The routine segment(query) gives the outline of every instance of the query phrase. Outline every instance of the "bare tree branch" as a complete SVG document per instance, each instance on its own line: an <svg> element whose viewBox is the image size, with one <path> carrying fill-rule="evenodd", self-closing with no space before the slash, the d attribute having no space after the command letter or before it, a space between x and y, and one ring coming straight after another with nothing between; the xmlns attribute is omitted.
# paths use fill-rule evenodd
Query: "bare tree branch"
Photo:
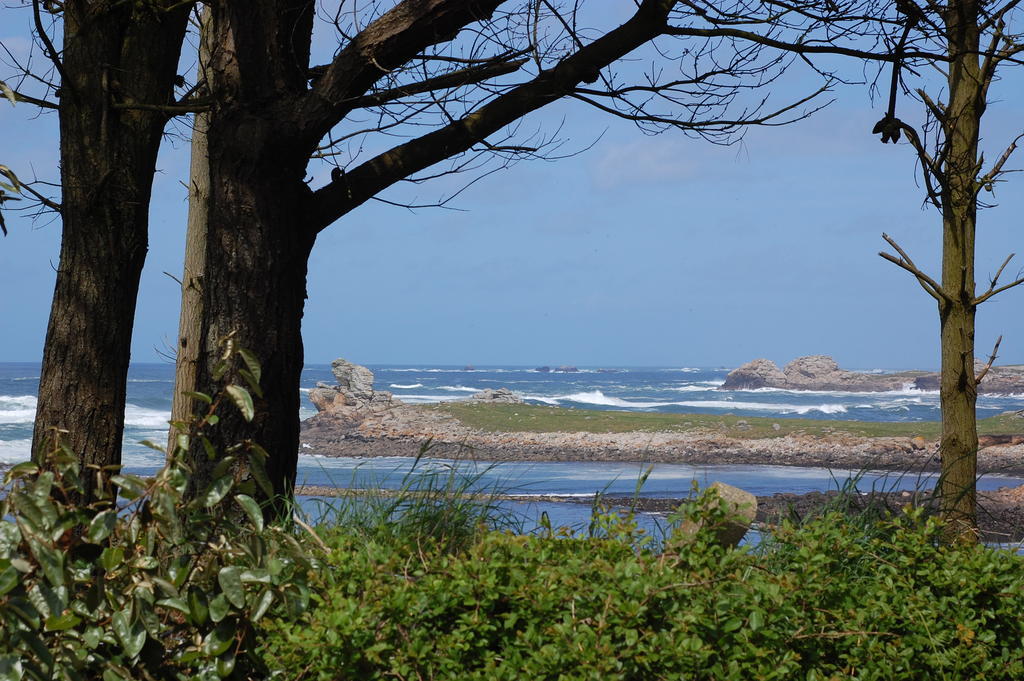
<svg viewBox="0 0 1024 681"><path fill-rule="evenodd" d="M43 108L56 110L59 106L55 103L51 102L26 95L8 86L4 81L0 81L0 92L15 102L22 102L34 105Z"/></svg>
<svg viewBox="0 0 1024 681"><path fill-rule="evenodd" d="M400 86L344 101L344 104L353 108L362 108L381 105L405 97L450 88L454 88L479 83L489 79L514 72L528 61L524 59L504 61L464 68L418 82Z"/></svg>
<svg viewBox="0 0 1024 681"><path fill-rule="evenodd" d="M977 375L974 383L978 386L992 367L997 357L998 350L1002 340L1002 335L1000 335L995 343L994 347L987 363Z"/></svg>
<svg viewBox="0 0 1024 681"><path fill-rule="evenodd" d="M899 254L899 258L885 252L879 252L879 256L909 272L915 277L924 290L942 304L951 304L952 300L940 285L916 266L907 253L887 234L883 233L882 238Z"/></svg>

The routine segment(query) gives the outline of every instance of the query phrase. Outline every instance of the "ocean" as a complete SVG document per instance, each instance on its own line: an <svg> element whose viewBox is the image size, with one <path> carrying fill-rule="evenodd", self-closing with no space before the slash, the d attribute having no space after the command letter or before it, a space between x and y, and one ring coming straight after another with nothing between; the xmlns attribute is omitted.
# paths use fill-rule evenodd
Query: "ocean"
<svg viewBox="0 0 1024 681"><path fill-rule="evenodd" d="M737 415L838 420L911 421L939 420L938 393L909 389L880 393L802 392L767 389L739 391L718 391L729 369L723 368L674 367L654 368L604 367L582 368L574 372L542 371L529 367L379 366L373 366L376 390L388 390L407 403L419 404L466 399L483 388L509 387L528 402L574 408ZM614 494L631 494L645 466L620 463L503 463L435 461L416 470L441 467L468 469L482 488L496 487L522 495L591 495L598 491ZM757 466L697 466L658 464L651 472L641 492L644 496L686 496L694 480L703 485L718 479L760 495L834 489L856 472L809 468ZM160 464L160 454L138 443L143 440L165 443L173 386L172 364L138 364L130 367L123 464L131 471L143 474L154 472ZM28 459L40 366L27 363L0 363L0 461L11 464ZM306 448L300 454L298 476L299 483L356 486L375 484L386 487L398 485L412 463L409 459L328 458ZM555 523L572 524L586 518L587 508L563 504L516 505L529 517L547 510ZM928 481L911 477L869 472L859 477L859 488L911 489ZM1024 408L1024 395L1000 396L983 395L978 400L978 418ZM319 382L335 383L328 364L311 364L303 370L301 385L303 396ZM978 481L981 489L1024 484L1024 479L987 476ZM304 419L316 412L305 398L299 416Z"/></svg>

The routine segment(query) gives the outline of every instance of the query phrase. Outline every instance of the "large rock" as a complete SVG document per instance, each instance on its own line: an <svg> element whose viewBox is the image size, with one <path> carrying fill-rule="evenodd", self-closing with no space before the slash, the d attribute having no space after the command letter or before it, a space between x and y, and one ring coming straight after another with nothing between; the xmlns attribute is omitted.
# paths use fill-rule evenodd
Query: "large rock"
<svg viewBox="0 0 1024 681"><path fill-rule="evenodd" d="M371 399L374 393L373 385L374 381L374 376L371 370L366 367L352 363L342 358L338 358L331 363L332 371L340 391L351 395L357 399Z"/></svg>
<svg viewBox="0 0 1024 681"><path fill-rule="evenodd" d="M797 358L788 364L780 371L774 363L765 359L759 359L744 365L728 374L720 390L743 390L763 388L773 388L789 390L839 391L860 392L877 392L898 390L914 385L915 380L925 372L905 372L890 374L862 373L841 369L833 358L821 354Z"/></svg>
<svg viewBox="0 0 1024 681"><path fill-rule="evenodd" d="M726 546L734 546L738 545L756 518L757 510L757 498L747 491L719 482L714 482L709 488L708 510L722 509L722 518L716 520L710 528L714 533L717 543ZM684 521L675 532L673 539L684 541L706 526L707 518Z"/></svg>
<svg viewBox="0 0 1024 681"><path fill-rule="evenodd" d="M334 386L321 382L310 392L309 398L319 412L331 414L345 420L360 420L370 413L388 410L403 403L387 391L375 391L373 387L374 377L372 371L365 367L340 358L332 362L332 372L337 382Z"/></svg>
<svg viewBox="0 0 1024 681"><path fill-rule="evenodd" d="M756 359L730 372L727 376L725 382L719 389L724 390L742 390L757 389L767 387L776 387L786 382L786 377L773 362L767 359Z"/></svg>
<svg viewBox="0 0 1024 681"><path fill-rule="evenodd" d="M522 404L523 400L511 390L507 388L499 388L497 389L485 389L472 395L470 399L473 400L486 403L501 403Z"/></svg>

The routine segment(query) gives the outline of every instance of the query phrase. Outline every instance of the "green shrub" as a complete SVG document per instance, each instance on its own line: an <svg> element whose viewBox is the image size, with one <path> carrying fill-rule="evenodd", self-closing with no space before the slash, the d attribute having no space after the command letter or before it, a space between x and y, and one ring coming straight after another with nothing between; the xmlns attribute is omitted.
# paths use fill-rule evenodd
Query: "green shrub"
<svg viewBox="0 0 1024 681"><path fill-rule="evenodd" d="M1024 561L1018 556L984 547L939 547L936 525L908 517L867 530L833 514L800 527L782 526L762 552L722 548L712 540L716 517L705 501L687 509L692 518L705 517L704 529L689 537L670 538L660 554L637 547L629 526L621 534L606 526L607 538L524 537L492 532L463 554L411 553L357 539L339 529L326 537L332 546L308 615L296 622L267 619L263 654L282 670L281 678L324 679L637 679L1024 679Z"/></svg>
<svg viewBox="0 0 1024 681"><path fill-rule="evenodd" d="M123 503L119 507L108 498L84 505L73 500L82 498L82 473L73 453L58 446L41 465L21 463L8 472L9 488L0 509L0 679L194 679L244 678L260 672L259 659L251 655L256 626L269 613L283 620L300 615L308 605L311 559L286 527L265 525L263 511L254 499L256 480L265 479L261 449L241 447L220 457L211 485L191 499L186 496L189 469L183 460L189 436L184 434L166 466L149 480L130 475L113 475ZM196 437L215 422L217 399L204 398L211 410L188 430ZM226 393L243 409L247 391L233 384ZM237 457L248 457L252 477L241 481Z"/></svg>

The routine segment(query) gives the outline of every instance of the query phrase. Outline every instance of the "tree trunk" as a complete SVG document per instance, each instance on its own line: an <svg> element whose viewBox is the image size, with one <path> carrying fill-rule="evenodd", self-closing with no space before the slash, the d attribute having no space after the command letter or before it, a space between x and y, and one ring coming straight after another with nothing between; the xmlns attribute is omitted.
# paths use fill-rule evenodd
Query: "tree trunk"
<svg viewBox="0 0 1024 681"><path fill-rule="evenodd" d="M948 76L950 98L944 128L948 153L945 165L946 185L942 193L943 213L943 240L942 287L950 299L940 305L941 337L941 384L942 436L940 445L941 473L939 487L941 512L947 523L947 539L959 542L977 541L976 486L978 441L976 419L977 390L974 367L975 345L975 279L974 275L977 198L978 145L981 119L984 113L986 89L979 61L978 4L970 1L951 3L946 19L951 61Z"/></svg>
<svg viewBox="0 0 1024 681"><path fill-rule="evenodd" d="M113 102L166 103L172 95L177 62L186 24L187 8L183 6L168 12L144 10L135 15L128 4L66 3L65 7L62 97L59 111L63 233L59 265L44 352L33 442L33 456L41 461L56 429L84 465L108 466L120 464L131 338L139 280L147 249L149 200L159 144L166 117L160 112L115 109ZM85 501L93 498L104 483L99 475L87 475Z"/></svg>
<svg viewBox="0 0 1024 681"><path fill-rule="evenodd" d="M204 311L197 385L204 393L217 392L214 368L221 355L221 343L230 336L238 346L252 351L262 364L262 398L254 395L255 419L245 424L240 412L229 405L220 412L220 422L208 434L219 454L237 444L239 433L264 448L270 455L267 466L276 502L291 496L294 487L299 433L299 384L303 363L301 324L306 294L307 263L315 238L308 215L311 193L303 182L304 163L276 152L275 140L284 138L283 132L246 112L242 119L212 120L209 138L211 189L208 229L206 239L206 274L200 292ZM192 491L200 490L211 481L211 469L218 462L209 460L200 444L194 443L191 456L194 469Z"/></svg>
<svg viewBox="0 0 1024 681"><path fill-rule="evenodd" d="M176 366L171 415L171 422L188 422L192 415L192 399L184 395L185 392L195 392L199 390L197 379L201 361L203 304L202 290L206 266L206 249L210 186L207 139L209 115L206 111L194 115L192 138L189 189L189 204L184 263L181 284L181 307L176 352ZM198 56L197 82L208 80L208 66L211 53L210 8L204 8L200 22L200 44ZM178 430L172 425L169 432L168 453L172 453L175 447Z"/></svg>

